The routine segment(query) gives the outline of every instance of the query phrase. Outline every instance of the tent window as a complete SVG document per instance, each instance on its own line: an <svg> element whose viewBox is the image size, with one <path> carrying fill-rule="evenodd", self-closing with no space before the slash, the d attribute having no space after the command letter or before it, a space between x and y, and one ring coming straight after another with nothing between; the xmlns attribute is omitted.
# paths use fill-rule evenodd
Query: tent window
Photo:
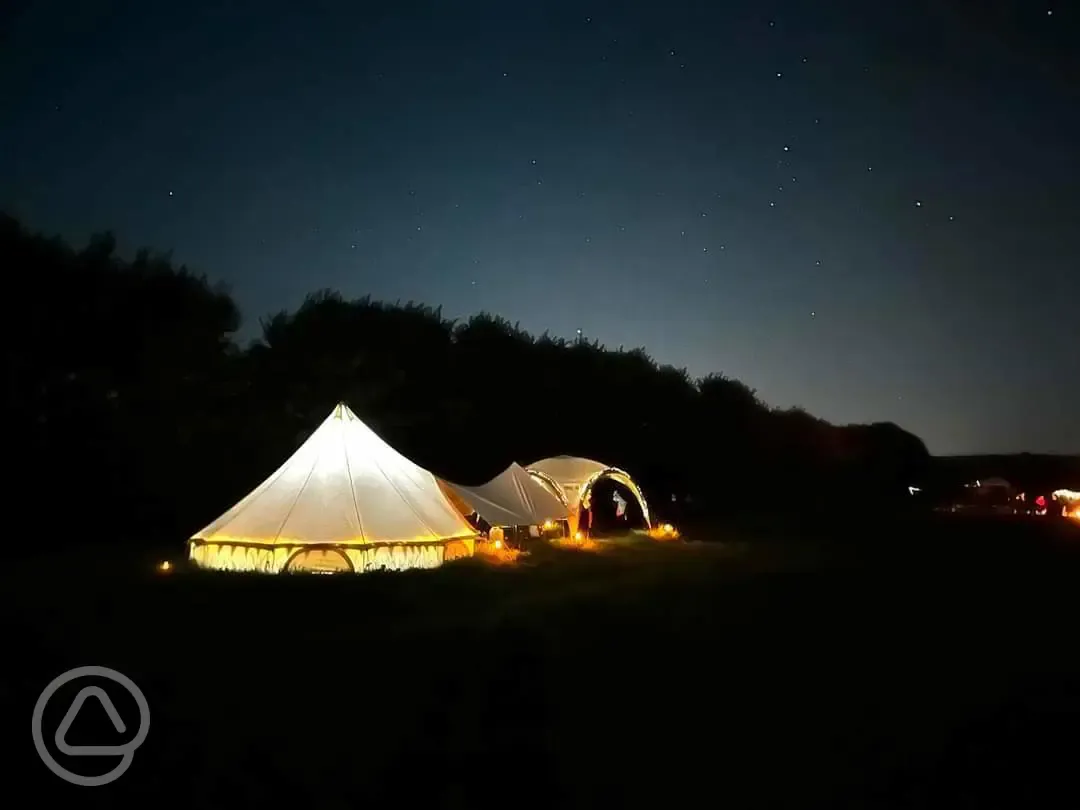
<svg viewBox="0 0 1080 810"><path fill-rule="evenodd" d="M320 573L347 573L353 570L352 566L346 556L336 549L309 549L298 552L290 559L286 567L286 571L291 572Z"/></svg>

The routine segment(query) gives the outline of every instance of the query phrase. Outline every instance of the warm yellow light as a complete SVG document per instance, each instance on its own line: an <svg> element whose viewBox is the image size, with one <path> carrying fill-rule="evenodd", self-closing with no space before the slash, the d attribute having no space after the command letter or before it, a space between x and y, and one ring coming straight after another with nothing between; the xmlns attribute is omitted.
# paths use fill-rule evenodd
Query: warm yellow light
<svg viewBox="0 0 1080 810"><path fill-rule="evenodd" d="M172 566L170 561L166 560L161 562L158 567L161 572L167 572L171 570Z"/></svg>
<svg viewBox="0 0 1080 810"><path fill-rule="evenodd" d="M543 525L543 529L549 531L555 528L555 522L549 519L544 521Z"/></svg>
<svg viewBox="0 0 1080 810"><path fill-rule="evenodd" d="M494 548L497 550L502 548L502 541L498 539L494 541Z"/></svg>
<svg viewBox="0 0 1080 810"><path fill-rule="evenodd" d="M648 505L641 490L627 472L615 467L608 467L593 474L586 479L579 488L578 495L580 506L585 509L590 508L593 484L602 477L606 477L628 488L637 500L642 510L643 516L647 525L652 525Z"/></svg>
<svg viewBox="0 0 1080 810"><path fill-rule="evenodd" d="M659 540L677 539L680 535L673 525L669 523L665 523L649 529L648 534L651 538Z"/></svg>
<svg viewBox="0 0 1080 810"><path fill-rule="evenodd" d="M574 534L575 540L576 540L580 541L584 539L584 533L580 531L579 531Z"/></svg>

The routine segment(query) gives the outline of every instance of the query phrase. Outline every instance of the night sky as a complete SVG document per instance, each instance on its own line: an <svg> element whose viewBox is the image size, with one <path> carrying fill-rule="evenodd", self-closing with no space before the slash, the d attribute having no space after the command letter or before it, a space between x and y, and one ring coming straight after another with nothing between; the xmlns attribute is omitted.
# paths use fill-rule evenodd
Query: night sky
<svg viewBox="0 0 1080 810"><path fill-rule="evenodd" d="M447 317L492 310L529 330L647 349L659 362L741 378L773 406L799 405L836 423L892 420L922 437L933 453L1080 452L1080 86L1078 5L1028 2L838 2L448 3L120 1L64 2L34 0L0 14L0 206L29 225L82 243L94 231L113 229L126 252L147 244L230 286L245 315L244 339L257 335L260 316L299 304L315 288L441 305Z"/></svg>

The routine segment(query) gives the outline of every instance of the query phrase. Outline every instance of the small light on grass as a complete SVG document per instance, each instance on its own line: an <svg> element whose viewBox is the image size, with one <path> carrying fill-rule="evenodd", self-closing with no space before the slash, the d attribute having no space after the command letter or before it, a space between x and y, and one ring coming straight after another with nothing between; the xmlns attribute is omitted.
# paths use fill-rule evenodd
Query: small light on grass
<svg viewBox="0 0 1080 810"><path fill-rule="evenodd" d="M171 561L166 560L159 563L157 567L159 572L166 573L170 572L173 568Z"/></svg>

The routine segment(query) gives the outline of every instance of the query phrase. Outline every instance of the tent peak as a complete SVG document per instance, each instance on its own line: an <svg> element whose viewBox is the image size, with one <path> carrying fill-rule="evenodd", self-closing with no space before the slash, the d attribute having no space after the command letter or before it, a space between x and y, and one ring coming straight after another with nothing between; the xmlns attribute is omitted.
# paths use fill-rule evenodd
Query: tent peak
<svg viewBox="0 0 1080 810"><path fill-rule="evenodd" d="M330 416L331 419L345 421L358 420L357 416L345 402L339 401L335 406Z"/></svg>

